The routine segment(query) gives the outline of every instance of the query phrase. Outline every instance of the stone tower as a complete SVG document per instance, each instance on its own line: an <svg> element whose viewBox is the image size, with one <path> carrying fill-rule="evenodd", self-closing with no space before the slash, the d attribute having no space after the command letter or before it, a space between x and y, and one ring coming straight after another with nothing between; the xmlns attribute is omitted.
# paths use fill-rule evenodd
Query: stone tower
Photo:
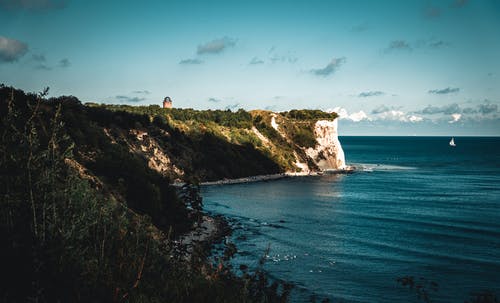
<svg viewBox="0 0 500 303"><path fill-rule="evenodd" d="M171 98L167 96L167 97L164 98L163 103L163 108L172 108L172 102Z"/></svg>

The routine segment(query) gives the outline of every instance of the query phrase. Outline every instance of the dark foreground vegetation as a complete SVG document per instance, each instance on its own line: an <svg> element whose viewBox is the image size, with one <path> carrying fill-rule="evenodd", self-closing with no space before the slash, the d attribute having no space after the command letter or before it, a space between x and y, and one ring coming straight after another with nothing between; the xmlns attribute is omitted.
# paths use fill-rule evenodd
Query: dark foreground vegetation
<svg viewBox="0 0 500 303"><path fill-rule="evenodd" d="M282 302L288 300L289 286L269 282L261 271L240 273L238 278L228 262L231 252L218 259L216 267L206 260L204 251L193 253L189 262L175 254L172 243L175 237L189 229L198 216L192 214L200 209L179 198L168 177L150 169L145 160L103 134L102 124L119 124L124 127L137 123L147 125L151 122L144 116L124 113L116 114L103 109L88 111L73 96L44 100L46 92L36 95L1 86L0 91L0 269L0 302Z"/></svg>

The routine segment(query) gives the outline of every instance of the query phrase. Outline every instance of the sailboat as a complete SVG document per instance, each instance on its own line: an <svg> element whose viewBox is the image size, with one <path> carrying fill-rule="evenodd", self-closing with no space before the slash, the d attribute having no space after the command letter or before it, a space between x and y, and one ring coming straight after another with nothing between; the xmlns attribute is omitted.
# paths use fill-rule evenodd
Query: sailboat
<svg viewBox="0 0 500 303"><path fill-rule="evenodd" d="M456 145L454 141L454 138L452 137L449 143L450 146L455 147Z"/></svg>

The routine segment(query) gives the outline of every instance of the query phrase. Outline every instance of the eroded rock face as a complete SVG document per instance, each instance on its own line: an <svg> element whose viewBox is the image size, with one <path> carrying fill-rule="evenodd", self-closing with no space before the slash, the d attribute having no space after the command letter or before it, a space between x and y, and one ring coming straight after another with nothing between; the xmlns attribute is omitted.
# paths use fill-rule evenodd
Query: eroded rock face
<svg viewBox="0 0 500 303"><path fill-rule="evenodd" d="M131 151L141 155L147 159L149 167L163 175L167 175L174 178L174 179L178 179L184 176L184 172L173 164L167 153L163 150L155 139L149 136L147 132L131 129L130 132L137 140L129 141L128 144Z"/></svg>
<svg viewBox="0 0 500 303"><path fill-rule="evenodd" d="M315 148L308 148L305 153L311 158L321 170L339 170L346 169L344 152L338 138L338 124L337 119L332 121L324 120L320 120L316 122L314 132L318 144L317 144Z"/></svg>

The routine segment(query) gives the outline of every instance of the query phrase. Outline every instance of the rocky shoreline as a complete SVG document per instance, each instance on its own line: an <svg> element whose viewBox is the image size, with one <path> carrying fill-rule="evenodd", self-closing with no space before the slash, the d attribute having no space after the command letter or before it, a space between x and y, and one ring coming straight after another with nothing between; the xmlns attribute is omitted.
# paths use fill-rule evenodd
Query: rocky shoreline
<svg viewBox="0 0 500 303"><path fill-rule="evenodd" d="M226 218L221 215L211 215L203 213L200 221L194 224L191 230L174 241L174 246L178 256L183 259L188 260L194 255L197 248L201 248L204 254L209 255L213 245L222 242L223 239L231 235L232 230ZM214 181L201 182L199 186L212 186L251 183L269 181L297 177L319 176L329 174L343 174L355 172L355 167L348 166L343 169L319 171L320 172L291 172L275 174L251 176L247 177L231 179L225 179ZM173 186L182 187L186 183L177 182Z"/></svg>
<svg viewBox="0 0 500 303"><path fill-rule="evenodd" d="M174 248L177 254L181 259L188 260L194 255L197 248L201 248L204 254L208 255L213 245L221 242L226 237L230 235L232 231L226 219L221 215L213 215L203 214L203 215L199 223L195 223L191 231L183 235L176 240L174 240Z"/></svg>
<svg viewBox="0 0 500 303"><path fill-rule="evenodd" d="M230 179L225 179L214 181L201 182L200 185L205 186L224 185L235 184L250 183L274 180L288 178L297 177L318 176L328 174L343 174L355 172L355 168L351 166L347 166L346 168L342 169L333 169L315 172L289 172L276 174L262 175L252 176L240 178Z"/></svg>

